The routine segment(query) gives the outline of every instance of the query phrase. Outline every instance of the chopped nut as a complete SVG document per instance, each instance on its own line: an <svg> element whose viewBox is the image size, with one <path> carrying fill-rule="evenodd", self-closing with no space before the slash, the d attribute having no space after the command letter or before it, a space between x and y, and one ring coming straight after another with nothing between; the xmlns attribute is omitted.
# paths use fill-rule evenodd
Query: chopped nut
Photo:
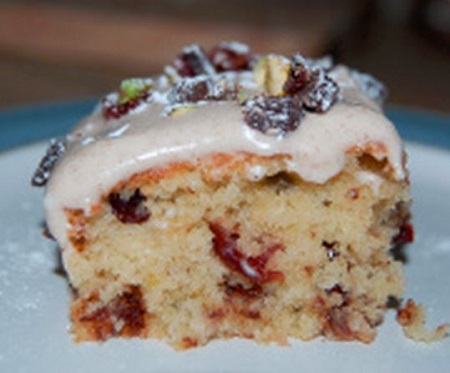
<svg viewBox="0 0 450 373"><path fill-rule="evenodd" d="M193 110L194 110L195 106L192 104L182 104L178 105L174 105L169 107L165 113L167 115L174 118L182 115Z"/></svg>
<svg viewBox="0 0 450 373"><path fill-rule="evenodd" d="M290 69L290 63L288 59L283 56L277 55L268 55L260 60L256 65L254 69L254 75L256 83L263 87L269 96L281 96L284 92L283 87L288 77Z"/></svg>
<svg viewBox="0 0 450 373"><path fill-rule="evenodd" d="M148 78L133 78L122 81L120 88L120 92L119 103L124 103L130 100L134 100L144 93L152 88L154 84L152 79Z"/></svg>

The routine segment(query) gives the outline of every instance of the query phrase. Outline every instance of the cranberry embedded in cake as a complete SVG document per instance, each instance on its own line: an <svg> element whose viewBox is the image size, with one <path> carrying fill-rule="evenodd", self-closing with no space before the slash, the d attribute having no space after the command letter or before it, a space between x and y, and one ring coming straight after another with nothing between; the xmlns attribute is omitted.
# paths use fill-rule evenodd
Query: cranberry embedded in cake
<svg viewBox="0 0 450 373"><path fill-rule="evenodd" d="M224 42L209 50L194 44L184 48L159 77L126 79L117 90L102 98L97 109L61 141L52 143L33 180L34 185L46 185L45 206L48 229L59 245L73 296L71 303L72 332L77 341L136 337L161 339L180 349L202 346L210 340L237 337L250 338L259 343L273 342L286 343L287 338L372 341L387 309L388 299L401 299L405 291L402 264L392 253L393 247L413 241L408 174L403 145L392 123L384 116L381 105L387 89L373 77L333 63L329 58L314 60L302 56L260 55L238 42Z"/></svg>

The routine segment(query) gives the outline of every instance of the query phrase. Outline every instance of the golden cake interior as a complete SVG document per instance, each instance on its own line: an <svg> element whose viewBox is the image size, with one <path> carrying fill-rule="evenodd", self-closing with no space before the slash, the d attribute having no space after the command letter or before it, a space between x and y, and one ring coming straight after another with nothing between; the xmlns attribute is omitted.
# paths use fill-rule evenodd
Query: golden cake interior
<svg viewBox="0 0 450 373"><path fill-rule="evenodd" d="M75 249L64 257L73 290L71 314L76 340L103 340L115 336L163 339L180 349L202 345L215 338L243 337L262 342L287 343L288 336L307 340L320 336L332 339L371 342L376 334L376 327L382 322L388 299L402 297L404 286L401 265L390 252L399 228L408 218L409 203L408 182L394 180L387 164L366 154L349 154L346 166L338 175L323 184L311 183L288 171L289 155L267 157L243 154L214 154L194 162L175 163L138 174L117 185L85 216L81 210L66 210L71 224L70 239ZM135 195L134 204L131 208L131 215L137 211L138 221L121 221L111 196L125 203ZM372 182L360 175L370 175Z"/></svg>

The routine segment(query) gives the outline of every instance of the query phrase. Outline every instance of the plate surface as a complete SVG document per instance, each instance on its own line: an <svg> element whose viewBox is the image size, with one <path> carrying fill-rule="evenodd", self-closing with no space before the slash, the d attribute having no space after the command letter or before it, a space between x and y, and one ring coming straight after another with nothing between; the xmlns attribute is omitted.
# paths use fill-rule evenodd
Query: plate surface
<svg viewBox="0 0 450 373"><path fill-rule="evenodd" d="M30 188L29 179L45 148L43 143L17 148L31 142L62 135L82 117L90 112L95 103L94 99L6 110L0 113L0 197L0 372L148 372L152 371L189 372L271 371L298 372L395 372L448 372L450 364L450 338L440 343L429 345L414 343L404 338L392 312L388 314L376 341L368 346L356 343L338 343L319 340L308 343L293 341L291 347L259 346L250 341L237 340L211 343L204 348L177 353L163 343L152 341L130 340L116 340L101 344L74 345L68 332L68 294L66 280L57 273L58 263L56 246L42 236L41 225L43 221L42 190ZM409 248L409 261L405 268L408 286L406 296L424 303L427 309L429 326L434 326L450 320L450 158L450 152L420 145L408 144L412 172L416 242ZM396 125L403 138L450 149L450 117L445 115L390 107L387 113Z"/></svg>
<svg viewBox="0 0 450 373"><path fill-rule="evenodd" d="M407 340L394 320L394 313L390 312L379 330L379 336L373 344L327 342L320 339L309 343L293 341L291 347L259 346L250 341L236 340L213 342L205 347L180 353L160 342L136 340L115 340L102 344L73 344L68 330L68 293L65 279L57 273L58 264L55 244L41 236L41 224L43 220L42 201L42 190L30 188L29 180L45 148L45 144L39 143L0 154L0 289L0 372L147 372L151 371L204 372L254 371L349 372L448 372L450 365L450 338L438 343L426 345ZM414 222L416 229L416 241L409 249L409 261L405 266L407 281L407 296L426 304L429 326L435 326L450 319L450 152L416 144L408 144L413 183L414 211Z"/></svg>

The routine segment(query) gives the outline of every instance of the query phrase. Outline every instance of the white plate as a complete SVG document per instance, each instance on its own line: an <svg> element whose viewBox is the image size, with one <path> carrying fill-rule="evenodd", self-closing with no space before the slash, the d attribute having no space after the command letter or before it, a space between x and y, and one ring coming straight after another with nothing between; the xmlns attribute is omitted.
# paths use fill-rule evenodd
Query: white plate
<svg viewBox="0 0 450 373"><path fill-rule="evenodd" d="M205 347L184 352L175 352L162 342L137 340L114 340L101 344L74 344L68 331L68 293L65 279L56 273L57 259L55 244L42 237L41 230L43 215L41 205L42 191L29 187L29 180L44 149L43 143L0 154L0 372L134 372L162 371L221 372L230 371L373 372L450 372L450 338L431 346L406 340L394 319L394 312L390 312L380 329L378 339L372 344L326 342L320 339L309 343L293 341L291 347L259 346L250 341L235 340L223 342L213 342ZM435 326L450 319L450 153L423 146L408 144L412 172L416 241L409 249L409 262L405 267L408 287L406 296L426 304L429 326Z"/></svg>

